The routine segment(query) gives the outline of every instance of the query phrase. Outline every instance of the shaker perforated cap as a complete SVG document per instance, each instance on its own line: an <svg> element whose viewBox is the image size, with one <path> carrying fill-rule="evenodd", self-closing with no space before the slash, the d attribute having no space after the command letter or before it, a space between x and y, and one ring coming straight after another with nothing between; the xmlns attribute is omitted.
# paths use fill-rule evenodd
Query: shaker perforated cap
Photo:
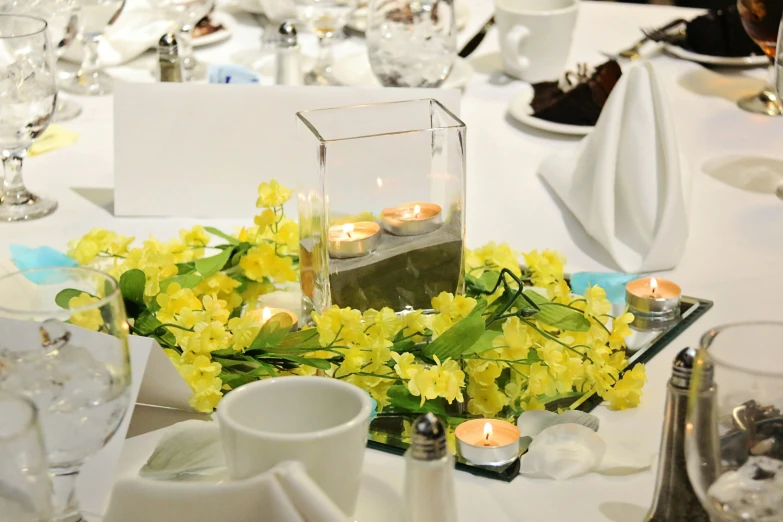
<svg viewBox="0 0 783 522"><path fill-rule="evenodd" d="M671 382L673 386L684 389L689 389L694 367L697 364L698 349L687 347L679 352L673 361ZM698 364L705 364L702 374L701 390L705 390L712 386L713 380L713 366L707 357L698 362Z"/></svg>
<svg viewBox="0 0 783 522"><path fill-rule="evenodd" d="M413 433L411 437L411 447L412 457L417 460L423 460L428 461L441 459L447 454L446 433L443 423L432 413L427 413L420 416L415 420L413 428Z"/></svg>
<svg viewBox="0 0 783 522"><path fill-rule="evenodd" d="M159 55L163 55L176 56L178 53L178 44L176 36L172 33L168 33L163 35L159 41L158 46L158 51Z"/></svg>
<svg viewBox="0 0 783 522"><path fill-rule="evenodd" d="M293 23L288 22L284 22L280 27L278 32L279 40L279 46L284 47L293 47L297 45L297 32L295 27Z"/></svg>

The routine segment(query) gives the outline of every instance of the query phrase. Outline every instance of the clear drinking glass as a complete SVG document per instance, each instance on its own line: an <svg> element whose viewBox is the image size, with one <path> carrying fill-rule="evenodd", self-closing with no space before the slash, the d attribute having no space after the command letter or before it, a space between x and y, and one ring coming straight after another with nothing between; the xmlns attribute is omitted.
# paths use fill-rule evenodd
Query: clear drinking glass
<svg viewBox="0 0 783 522"><path fill-rule="evenodd" d="M299 19L306 23L318 38L318 57L312 69L305 76L305 84L310 85L329 85L333 83L331 72L333 61L333 44L336 39L343 36L343 30L351 14L357 8L357 0L294 0L296 6Z"/></svg>
<svg viewBox="0 0 783 522"><path fill-rule="evenodd" d="M197 23L214 9L216 0L149 0L151 6L164 12L165 16L170 19L176 24L178 32L178 51L186 76L186 81L201 79L206 76L206 68L197 62L193 54L192 41L192 33Z"/></svg>
<svg viewBox="0 0 783 522"><path fill-rule="evenodd" d="M777 95L779 100L783 100L783 17L782 15L779 28L776 53L774 62L775 70L775 84Z"/></svg>
<svg viewBox="0 0 783 522"><path fill-rule="evenodd" d="M13 273L0 278L0 389L24 395L35 403L38 409L54 488L54 521L73 522L81 520L74 490L75 483L84 460L104 446L112 437L124 416L129 402L130 366L128 347L128 326L123 301L116 281L106 274L88 268L43 268Z"/></svg>
<svg viewBox="0 0 783 522"><path fill-rule="evenodd" d="M13 221L34 219L52 213L57 207L56 201L34 195L25 188L22 177L23 161L32 142L45 131L51 120L57 101L57 92L52 54L47 35L47 25L44 20L24 15L2 14L0 18L0 148L2 152L4 176L0 198L0 221Z"/></svg>
<svg viewBox="0 0 783 522"><path fill-rule="evenodd" d="M50 520L52 515L51 498L51 486L48 474L46 457L36 407L29 399L13 394L0 391L0 520L18 522L44 522Z"/></svg>
<svg viewBox="0 0 783 522"><path fill-rule="evenodd" d="M112 92L113 79L101 66L98 52L99 44L107 28L116 21L125 4L125 0L77 0L79 11L79 25L78 38L82 43L84 51L84 57L81 65L75 76L66 79L62 84L62 88L70 93L95 96L108 94Z"/></svg>
<svg viewBox="0 0 783 522"><path fill-rule="evenodd" d="M783 0L737 0L738 9L743 26L748 34L763 50L770 60L770 65L768 71L768 84L759 94L738 100L739 107L749 112L774 116L783 115L783 107L776 91L775 69L776 43L778 31L783 13Z"/></svg>
<svg viewBox="0 0 783 522"><path fill-rule="evenodd" d="M394 87L439 87L450 73L457 56L456 35L453 0L370 0L368 27L366 34L370 64L375 75L382 85Z"/></svg>
<svg viewBox="0 0 783 522"><path fill-rule="evenodd" d="M783 519L783 402L783 370L780 347L783 336L783 323L772 322L730 324L710 330L702 338L692 377L686 433L686 458L689 477L698 496L714 522L746 521L771 522Z"/></svg>

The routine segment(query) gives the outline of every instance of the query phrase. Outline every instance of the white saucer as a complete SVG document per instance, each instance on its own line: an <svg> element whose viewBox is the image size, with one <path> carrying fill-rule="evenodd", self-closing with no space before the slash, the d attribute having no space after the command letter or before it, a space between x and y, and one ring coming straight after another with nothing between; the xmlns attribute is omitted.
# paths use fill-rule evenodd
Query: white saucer
<svg viewBox="0 0 783 522"><path fill-rule="evenodd" d="M729 57L706 55L687 50L679 46L666 43L662 46L666 52L678 58L704 64L723 66L739 67L758 66L764 66L769 65L770 61L765 55L738 57Z"/></svg>
<svg viewBox="0 0 783 522"><path fill-rule="evenodd" d="M265 14L259 0L223 0L221 3L221 7L238 10L252 14Z"/></svg>
<svg viewBox="0 0 783 522"><path fill-rule="evenodd" d="M571 125L553 122L534 117L532 108L530 104L533 98L533 87L529 84L523 84L518 94L514 97L509 105L508 111L511 116L518 121L530 127L558 134L577 136L584 136L590 133L594 128L594 126Z"/></svg>
<svg viewBox="0 0 783 522"><path fill-rule="evenodd" d="M381 87L380 83L372 71L367 54L361 53L336 59L332 68L332 74L335 80L346 86L371 87ZM451 72L442 85L443 88L464 88L470 80L474 72L472 67L467 60L457 57Z"/></svg>
<svg viewBox="0 0 783 522"><path fill-rule="evenodd" d="M347 25L351 29L362 33L366 32L369 6L361 1L360 4L353 12ZM457 30L461 30L466 27L470 20L470 10L463 0L456 0L454 4L454 12L455 22ZM234 1L241 1L245 2L251 0L231 0Z"/></svg>
<svg viewBox="0 0 783 522"><path fill-rule="evenodd" d="M193 47L198 47L215 44L226 40L230 38L233 32L233 28L235 25L235 21L233 17L228 14L223 12L215 11L209 17L212 24L216 25L218 24L223 26L223 29L197 38L192 38L192 43Z"/></svg>
<svg viewBox="0 0 783 522"><path fill-rule="evenodd" d="M398 492L386 483L365 471L362 476L357 506L353 519L357 522L403 522L402 508L403 504ZM161 437L168 428L164 428L125 440L115 474L115 480L126 477L135 476L151 455Z"/></svg>

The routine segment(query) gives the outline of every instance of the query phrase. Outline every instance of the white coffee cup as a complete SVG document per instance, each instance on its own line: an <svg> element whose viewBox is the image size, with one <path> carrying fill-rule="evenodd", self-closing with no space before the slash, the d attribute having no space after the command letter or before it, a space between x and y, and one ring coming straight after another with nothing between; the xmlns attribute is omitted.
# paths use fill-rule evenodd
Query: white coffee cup
<svg viewBox="0 0 783 522"><path fill-rule="evenodd" d="M495 0L495 19L499 34L501 51L505 73L528 82L551 81L557 80L563 73L568 57L577 16L579 0Z"/></svg>
<svg viewBox="0 0 783 522"><path fill-rule="evenodd" d="M269 379L248 384L230 392L220 403L217 411L228 468L235 479L243 479L265 472L281 462L290 460L302 462L313 481L349 516L353 514L357 500L372 405L368 394L355 386L332 378L295 376Z"/></svg>

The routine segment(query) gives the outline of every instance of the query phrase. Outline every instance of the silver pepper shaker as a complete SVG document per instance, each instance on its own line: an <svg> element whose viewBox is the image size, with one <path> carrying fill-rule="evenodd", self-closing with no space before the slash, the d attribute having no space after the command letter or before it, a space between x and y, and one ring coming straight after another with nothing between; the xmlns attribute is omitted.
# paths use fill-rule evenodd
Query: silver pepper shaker
<svg viewBox="0 0 783 522"><path fill-rule="evenodd" d="M281 85L293 85L302 85L301 56L295 25L285 21L279 28L279 38L277 43L276 58L276 84Z"/></svg>
<svg viewBox="0 0 783 522"><path fill-rule="evenodd" d="M454 459L447 449L445 426L433 413L427 413L417 418L414 424L410 447L405 454L405 482L406 522L455 522L457 518L454 484Z"/></svg>
<svg viewBox="0 0 783 522"><path fill-rule="evenodd" d="M697 350L690 348L686 348L678 354L673 363L672 376L668 384L666 405L662 438L653 504L644 520L648 522L710 522L710 518L702 506L693 489L687 473L685 450L686 419L692 372ZM715 391L712 367L708 366L704 372L698 400L704 401L706 406L715 408ZM715 447L715 468L719 460Z"/></svg>
<svg viewBox="0 0 783 522"><path fill-rule="evenodd" d="M176 37L173 33L169 33L161 37L158 46L159 72L159 78L161 82L183 82L182 64L179 55L178 41Z"/></svg>

